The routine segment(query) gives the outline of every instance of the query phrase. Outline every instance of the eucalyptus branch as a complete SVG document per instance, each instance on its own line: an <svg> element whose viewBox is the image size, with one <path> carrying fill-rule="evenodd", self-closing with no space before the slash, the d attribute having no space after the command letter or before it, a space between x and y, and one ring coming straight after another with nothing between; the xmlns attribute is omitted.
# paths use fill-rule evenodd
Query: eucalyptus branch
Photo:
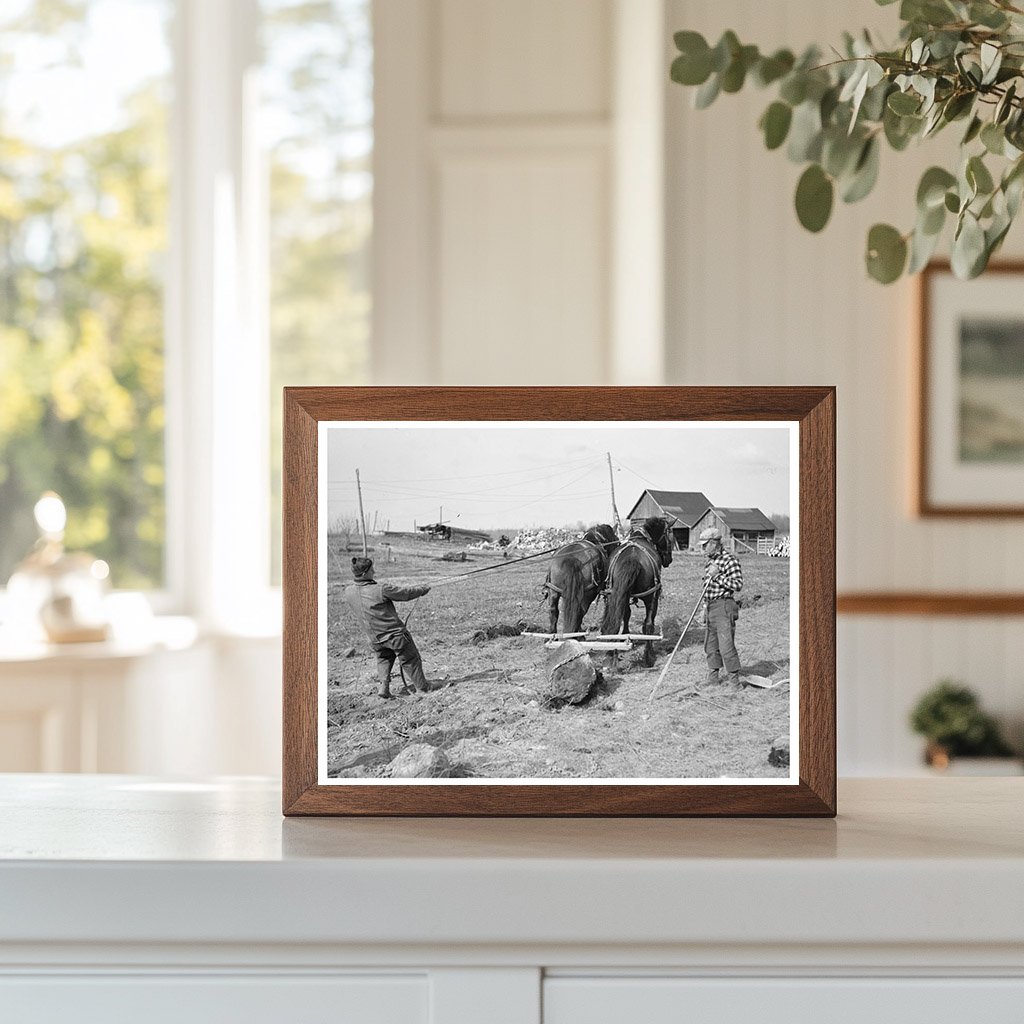
<svg viewBox="0 0 1024 1024"><path fill-rule="evenodd" d="M868 273L883 284L923 268L934 253L948 219L955 222L951 263L961 278L981 274L1024 202L1024 42L1009 15L1024 15L1024 11L1008 0L992 0L991 8L971 6L980 21L965 20L962 0L902 0L900 42L890 51L875 47L866 33L858 40L847 34L843 50L831 48L837 59L821 63L819 50L813 47L798 58L787 49L764 55L756 46L742 44L734 32L725 32L713 48L698 32L682 31L674 36L679 54L673 62L670 76L681 85L697 87L696 106L709 107L721 93L739 92L750 80L777 93L758 122L768 150L784 147L789 160L805 166L796 187L795 208L800 223L809 231L821 231L830 219L837 193L847 203L860 201L872 191L880 173L879 150L885 143L898 152L960 120L965 126L957 168L929 167L917 187L914 227L907 232L879 223L868 232L866 259Z"/></svg>

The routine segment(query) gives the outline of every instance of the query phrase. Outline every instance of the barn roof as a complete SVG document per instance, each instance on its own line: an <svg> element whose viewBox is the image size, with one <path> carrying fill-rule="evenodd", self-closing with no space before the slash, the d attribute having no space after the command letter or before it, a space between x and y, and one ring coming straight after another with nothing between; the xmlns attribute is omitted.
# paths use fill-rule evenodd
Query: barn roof
<svg viewBox="0 0 1024 1024"><path fill-rule="evenodd" d="M720 515L730 530L754 531L777 530L776 526L759 508L716 508L715 512Z"/></svg>
<svg viewBox="0 0 1024 1024"><path fill-rule="evenodd" d="M648 494L666 514L678 518L679 522L674 525L693 526L697 521L713 504L702 492L687 492L647 489L641 495L625 518L632 518L633 513L643 499L644 494Z"/></svg>

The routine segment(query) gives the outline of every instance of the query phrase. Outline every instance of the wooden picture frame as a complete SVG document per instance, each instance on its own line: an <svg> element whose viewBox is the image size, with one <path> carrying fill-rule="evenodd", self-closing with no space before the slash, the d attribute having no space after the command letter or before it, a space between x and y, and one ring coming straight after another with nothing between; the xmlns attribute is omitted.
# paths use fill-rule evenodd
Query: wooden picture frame
<svg viewBox="0 0 1024 1024"><path fill-rule="evenodd" d="M306 387L284 389L283 601L284 605L283 718L283 811L285 815L436 816L832 816L836 814L835 631L835 389L830 387L663 387L501 388ZM789 649L800 669L791 683L791 734L795 739L792 773L786 778L716 779L506 779L492 784L487 778L412 780L324 777L321 756L331 726L326 723L327 651L326 580L336 558L321 557L327 526L328 451L365 451L364 436L350 430L391 425L383 440L408 436L407 431L439 425L460 432L466 423L497 430L565 428L588 432L606 430L601 439L645 428L659 445L702 429L709 445L742 430L787 431L794 530L791 576L799 599L787 604ZM699 552L684 564L688 579L696 579L703 562ZM681 720L688 714L681 696L673 695ZM749 704L757 691L746 688L738 691ZM592 714L624 714L608 705ZM703 656L696 639L683 646ZM429 693L417 707L444 696Z"/></svg>
<svg viewBox="0 0 1024 1024"><path fill-rule="evenodd" d="M991 263L982 277L968 281L956 280L947 261L934 261L923 270L918 279L916 364L914 369L917 396L914 439L913 510L921 518L1004 518L1024 516L1024 506L1018 498L1024 489L1024 437L1015 408L1006 410L999 390L1006 387L1024 393L1024 374L1000 381L997 373L977 373L964 363L965 345L998 344L999 340L971 336L988 325L998 330L1001 322L1014 329L1016 346L1024 346L1024 313L1019 312L1021 287L1024 283L1024 262L1003 261ZM1011 426L1016 416L1018 437L1007 448L1006 429L1000 418ZM986 379L992 387L992 401L985 405Z"/></svg>

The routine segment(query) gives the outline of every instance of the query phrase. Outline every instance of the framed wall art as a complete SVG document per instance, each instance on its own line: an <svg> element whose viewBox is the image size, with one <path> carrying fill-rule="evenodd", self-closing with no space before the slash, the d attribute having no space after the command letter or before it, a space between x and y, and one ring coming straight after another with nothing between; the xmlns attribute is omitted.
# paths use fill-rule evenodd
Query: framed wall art
<svg viewBox="0 0 1024 1024"><path fill-rule="evenodd" d="M1024 306L1024 263L992 263L982 277L967 281L956 279L947 263L935 263L924 269L919 282L918 403L916 457L916 510L920 516L1023 516L1024 512Z"/></svg>
<svg viewBox="0 0 1024 1024"><path fill-rule="evenodd" d="M333 388L286 388L284 407L284 813L288 815L633 816L738 815L834 816L835 812L835 392L830 388Z"/></svg>

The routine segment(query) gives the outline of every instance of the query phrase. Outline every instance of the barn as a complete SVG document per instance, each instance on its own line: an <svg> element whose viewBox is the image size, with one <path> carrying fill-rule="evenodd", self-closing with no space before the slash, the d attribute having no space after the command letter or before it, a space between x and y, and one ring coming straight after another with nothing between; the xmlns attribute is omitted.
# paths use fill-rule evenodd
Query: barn
<svg viewBox="0 0 1024 1024"><path fill-rule="evenodd" d="M756 552L758 539L764 538L769 542L774 541L777 526L758 508L709 508L693 526L691 547L699 547L698 537L701 531L709 527L718 527L722 533L724 547L730 551L751 551Z"/></svg>
<svg viewBox="0 0 1024 1024"><path fill-rule="evenodd" d="M691 546L691 529L713 505L703 492L686 492L648 489L644 491L627 516L632 529L639 526L649 517L659 516L674 522L671 528L678 548L684 551Z"/></svg>

